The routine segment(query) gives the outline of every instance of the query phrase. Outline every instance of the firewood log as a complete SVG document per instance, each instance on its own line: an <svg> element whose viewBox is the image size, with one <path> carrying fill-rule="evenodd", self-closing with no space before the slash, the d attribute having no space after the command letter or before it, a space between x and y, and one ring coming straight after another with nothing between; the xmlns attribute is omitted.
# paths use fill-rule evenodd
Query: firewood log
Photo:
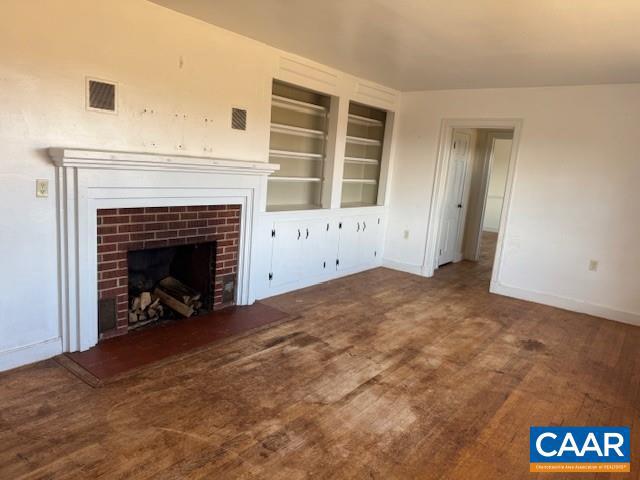
<svg viewBox="0 0 640 480"><path fill-rule="evenodd" d="M161 302L173 310L185 317L189 317L193 315L194 311L193 308L181 302L180 301L164 291L160 288L156 288L153 293L160 298Z"/></svg>
<svg viewBox="0 0 640 480"><path fill-rule="evenodd" d="M143 292L140 296L140 308L144 311L152 302L151 297L151 293L149 292Z"/></svg>

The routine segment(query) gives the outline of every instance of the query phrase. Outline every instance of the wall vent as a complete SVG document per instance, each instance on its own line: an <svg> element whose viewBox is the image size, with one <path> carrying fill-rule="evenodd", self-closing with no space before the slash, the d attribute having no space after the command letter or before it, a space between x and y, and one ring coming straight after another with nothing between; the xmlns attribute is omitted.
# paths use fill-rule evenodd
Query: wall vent
<svg viewBox="0 0 640 480"><path fill-rule="evenodd" d="M247 124L247 110L238 108L232 108L232 129L241 130L246 130Z"/></svg>
<svg viewBox="0 0 640 480"><path fill-rule="evenodd" d="M115 113L116 111L116 83L93 79L87 79L87 108L90 110Z"/></svg>

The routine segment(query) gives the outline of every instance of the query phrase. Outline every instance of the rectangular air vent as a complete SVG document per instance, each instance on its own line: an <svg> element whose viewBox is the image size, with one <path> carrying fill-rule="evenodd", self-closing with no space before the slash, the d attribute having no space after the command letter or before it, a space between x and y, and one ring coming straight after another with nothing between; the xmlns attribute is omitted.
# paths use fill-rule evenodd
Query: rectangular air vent
<svg viewBox="0 0 640 480"><path fill-rule="evenodd" d="M116 84L110 82L87 78L87 108L91 110L114 113L116 112Z"/></svg>
<svg viewBox="0 0 640 480"><path fill-rule="evenodd" d="M232 108L232 129L241 130L246 130L247 124L247 110L238 108Z"/></svg>

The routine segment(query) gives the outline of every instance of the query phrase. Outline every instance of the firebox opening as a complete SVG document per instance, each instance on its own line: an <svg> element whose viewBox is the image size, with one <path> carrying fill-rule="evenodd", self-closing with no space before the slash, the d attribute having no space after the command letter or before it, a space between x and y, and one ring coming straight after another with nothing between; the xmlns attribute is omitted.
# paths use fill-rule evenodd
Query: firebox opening
<svg viewBox="0 0 640 480"><path fill-rule="evenodd" d="M162 320L176 319L205 314L212 311L214 302L214 286L216 258L216 242L209 242L152 249L130 251L127 253L129 308L129 329L135 329Z"/></svg>

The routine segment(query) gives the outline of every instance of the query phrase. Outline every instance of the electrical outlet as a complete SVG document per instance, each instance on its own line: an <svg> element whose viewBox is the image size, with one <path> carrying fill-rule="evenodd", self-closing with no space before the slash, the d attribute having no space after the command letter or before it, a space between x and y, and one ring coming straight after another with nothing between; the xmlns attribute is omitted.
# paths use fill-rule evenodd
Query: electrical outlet
<svg viewBox="0 0 640 480"><path fill-rule="evenodd" d="M403 234L403 238L406 239L410 238L409 237L409 230L404 230Z"/></svg>
<svg viewBox="0 0 640 480"><path fill-rule="evenodd" d="M49 184L48 180L44 179L37 179L36 182L36 197L43 198L44 198L48 197L49 191Z"/></svg>
<svg viewBox="0 0 640 480"><path fill-rule="evenodd" d="M589 271L594 271L594 272L598 270L598 266L599 262L596 260L591 259L589 263Z"/></svg>

